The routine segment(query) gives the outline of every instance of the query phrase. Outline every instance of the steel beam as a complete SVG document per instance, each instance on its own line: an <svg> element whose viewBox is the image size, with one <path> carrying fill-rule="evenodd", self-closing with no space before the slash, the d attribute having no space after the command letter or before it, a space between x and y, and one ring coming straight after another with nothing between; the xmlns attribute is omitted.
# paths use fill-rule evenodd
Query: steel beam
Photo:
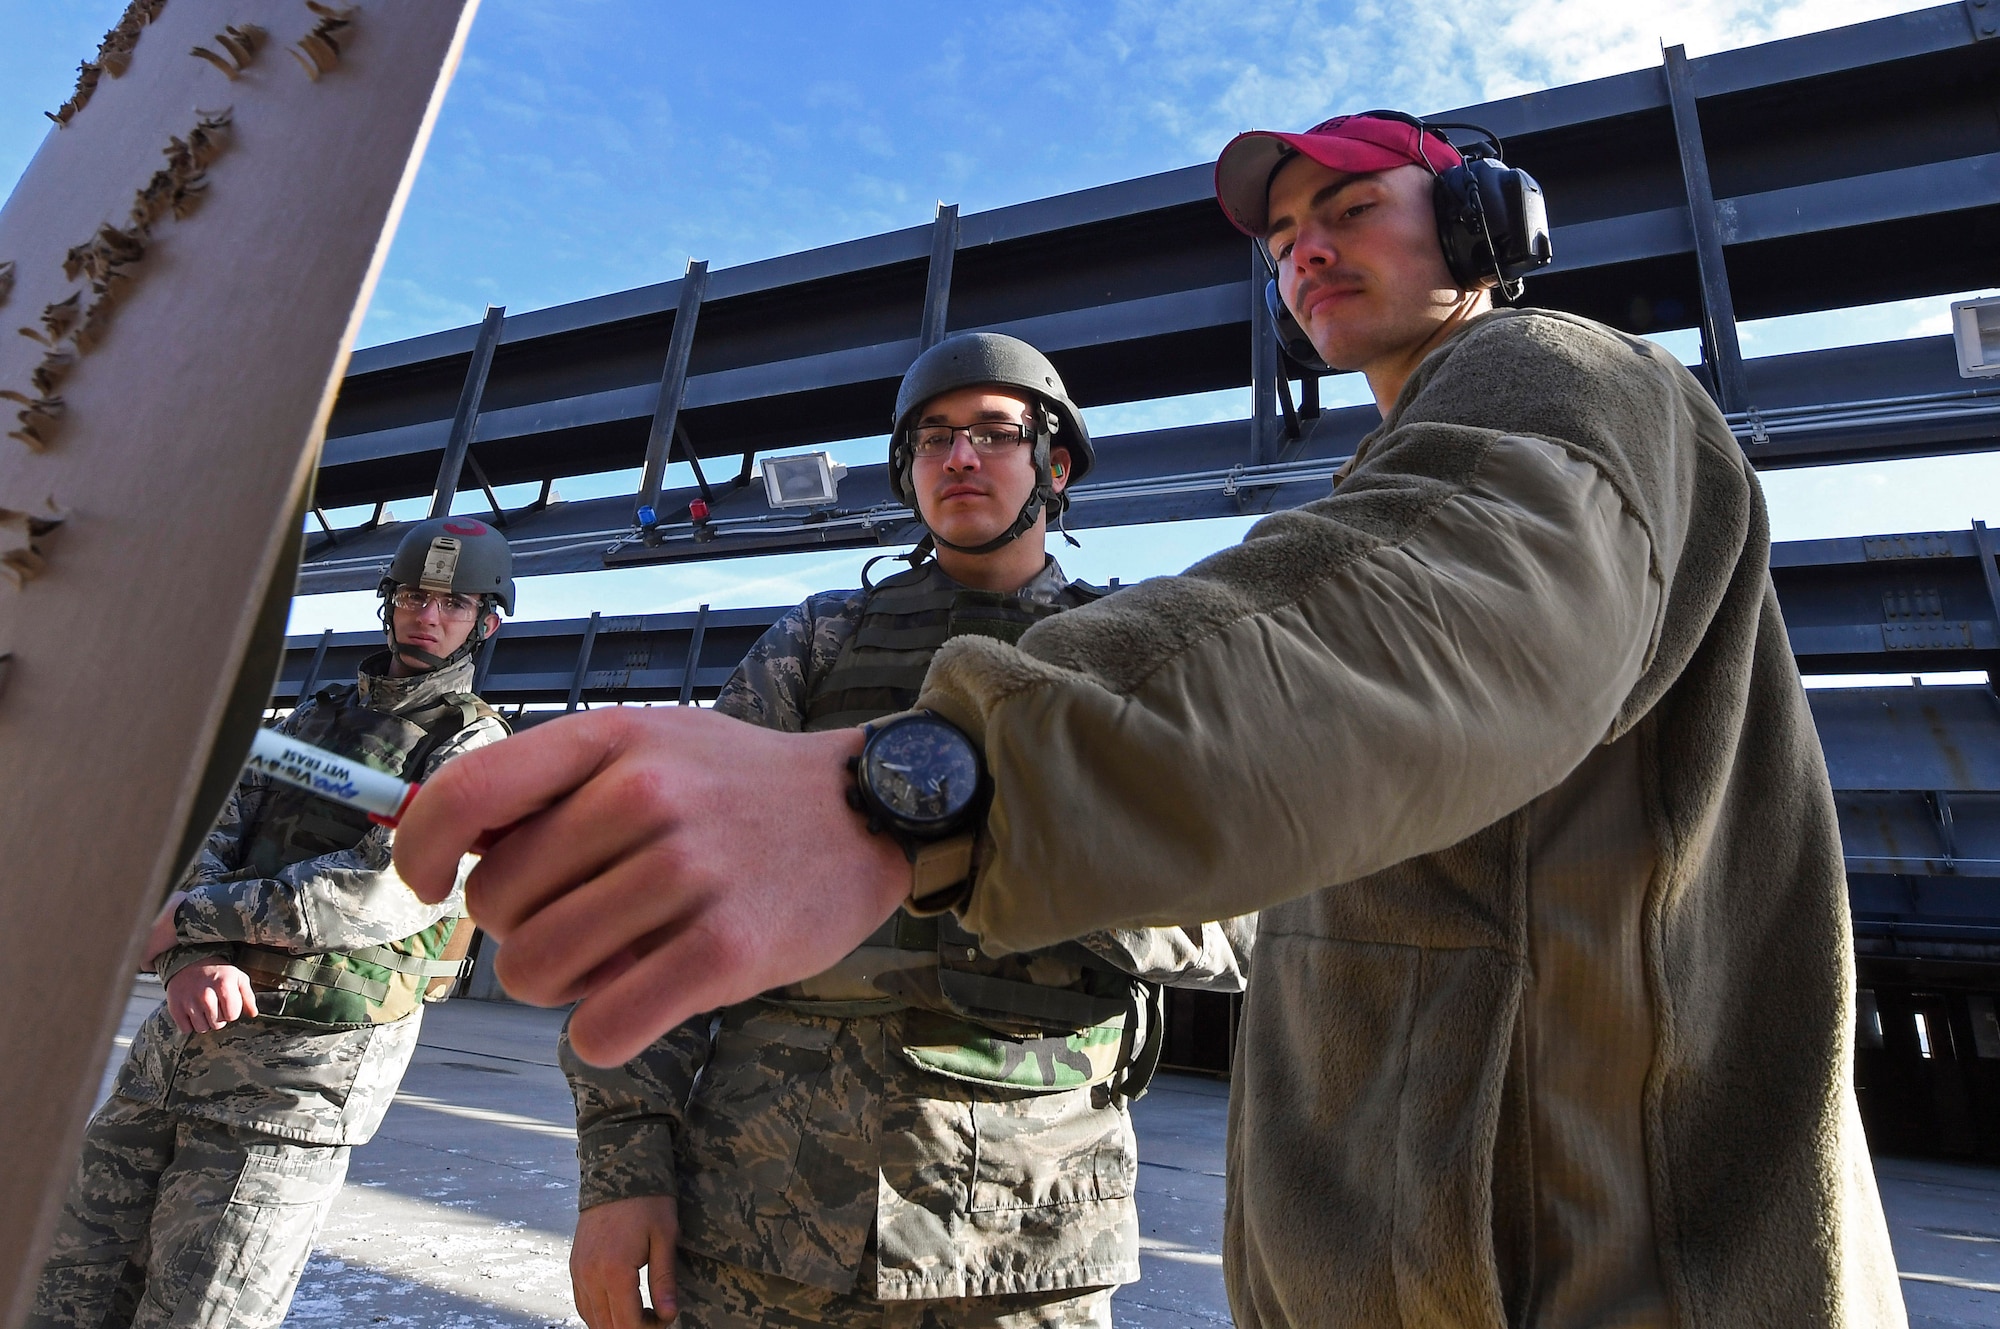
<svg viewBox="0 0 2000 1329"><path fill-rule="evenodd" d="M1983 259L2000 241L2000 43L1972 40L1962 9L1950 7L1671 64L1683 76L1682 120L1700 131L1714 225L1694 226L1669 80L1648 70L1443 114L1491 124L1548 189L1559 262L1531 283L1529 300L1586 314L1638 333L1693 325L1703 307L1703 250L1712 245L1737 264L1728 294L1741 318L1963 289L1990 281ZM1197 167L960 217L949 285L949 325L1010 331L1049 349L1082 404L1138 400L1258 382L1252 317L1241 296L1241 240L1208 201L1208 169ZM689 372L682 412L701 457L823 444L878 432L902 368L939 331L930 260L945 235L941 221L714 273L701 306L702 347ZM490 480L499 485L642 465L685 280L515 316L473 439ZM322 507L352 506L422 493L438 468L473 329L459 329L357 353L332 421L318 490ZM1922 429L1905 442L1879 434L1878 456L1991 444L1992 438L1936 442ZM1831 458L1789 435L1763 465ZM1832 367L1817 389L1821 402L1911 393L1847 393ZM1755 361L1734 404L1768 404ZM1719 310L1719 263L1708 263L1709 309ZM1275 457L1254 447L1254 434L1238 459Z"/></svg>
<svg viewBox="0 0 2000 1329"><path fill-rule="evenodd" d="M493 359L505 319L505 307L488 305L470 359L439 467L428 514L432 518L448 515L459 486L460 474L468 456Z"/></svg>
<svg viewBox="0 0 2000 1329"><path fill-rule="evenodd" d="M1665 49L1663 71L1669 97L1702 294L1701 325L1705 367L1719 404L1726 411L1742 411L1749 405L1734 307L1695 95L1684 46L1676 45Z"/></svg>
<svg viewBox="0 0 2000 1329"><path fill-rule="evenodd" d="M297 696L301 698L312 694L320 678L326 655L334 634L330 628L323 631L313 649L298 688Z"/></svg>
<svg viewBox="0 0 2000 1329"><path fill-rule="evenodd" d="M1933 927L1973 920L2000 928L2000 703L1990 685L1813 689L1808 698L1834 787L1858 920ZM496 706L540 706L521 718L524 724L573 710L582 704L683 704L712 698L756 639L784 612L783 607L714 611L705 606L691 613L508 624L494 643L479 693ZM273 705L290 706L299 694L297 680L317 655L324 659L325 677L350 677L363 657L381 648L378 632L291 638ZM615 635L623 651L621 666L591 669L605 638ZM1949 828L1940 822L1939 807L1949 808Z"/></svg>
<svg viewBox="0 0 2000 1329"><path fill-rule="evenodd" d="M689 361L708 278L707 261L690 259L680 286L679 301L666 356L652 404L640 486L634 520L639 525L653 524L646 514L657 512L663 479L681 423L680 416L687 385Z"/></svg>
<svg viewBox="0 0 2000 1329"><path fill-rule="evenodd" d="M566 712L576 711L581 699L586 681L588 668L599 629L602 614L594 611L587 621L577 655L565 707Z"/></svg>
<svg viewBox="0 0 2000 1329"><path fill-rule="evenodd" d="M696 675L706 634L709 605L705 603L699 606L689 633L689 642L678 691L677 704L684 707L693 704L696 684Z"/></svg>
<svg viewBox="0 0 2000 1329"><path fill-rule="evenodd" d="M1806 675L1880 674L1973 671L1990 667L2000 643L2000 617L1983 571L1978 541L1992 535L1969 529L1781 543L1772 548L1771 571L1796 656ZM1905 708L1882 720L1851 721L1835 710L1821 717L1823 732L1851 723L1894 734L1901 761L1926 763L1932 773L1913 785L1855 773L1842 775L1843 788L2000 788L1989 775L2000 770L2000 730L1974 727L1981 712L1963 694L1939 687L1912 694L1895 703ZM774 608L709 611L700 656L712 662L691 670L688 660L698 613L608 619L600 632L641 633L654 665L585 687L591 700L677 700L689 676L694 697L709 697L750 643L784 611ZM506 624L496 646L487 688L509 702L565 700L576 671L586 620ZM1346 451L1335 448L1331 457L1257 471L1241 467L1213 472L1192 496L1156 495L1128 501L1234 503L1224 490L1233 484L1238 492L1324 492L1334 464ZM379 632L326 638L325 677L348 675L368 651L380 650ZM276 696L285 705L295 698L308 661L323 642L318 635L291 639ZM1902 694L1872 688L1862 693L1813 692L1815 708L1860 704L1834 699L1860 697L1887 702ZM1216 426L1199 426L1148 435L1162 451ZM1931 728L1967 737L1958 749L1922 747ZM1089 486L1080 486L1071 524L1090 522ZM1963 778L1937 774L1953 762L1967 763ZM1115 471L1122 458L1109 448L1102 460ZM874 538L855 534L844 541L856 547ZM843 544L837 527L822 547ZM1310 481L1296 478L1315 465L1320 473ZM1129 482L1136 489L1149 483L1142 473Z"/></svg>
<svg viewBox="0 0 2000 1329"><path fill-rule="evenodd" d="M1258 241L1249 243L1248 318L1250 343L1251 389L1250 446L1247 459L1249 466L1264 466L1278 460L1281 428L1277 403L1280 376L1283 371L1277 338L1264 298L1264 289L1271 276Z"/></svg>
<svg viewBox="0 0 2000 1329"><path fill-rule="evenodd" d="M698 612L653 615L599 616L597 633L589 634L589 619L507 622L493 641L493 652L481 695L499 705L565 706L580 676L577 700L581 702L677 702L689 669L689 647ZM759 635L777 619L779 609L709 609L704 622L702 648L692 667L694 699L710 700ZM383 649L379 630L332 634L318 679L352 679L363 659ZM286 708L296 703L304 670L320 640L320 634L289 639L272 704ZM622 664L594 669L589 666L603 651L599 643L614 636L622 649ZM582 656L584 636L592 635L592 656ZM580 675L576 666L581 658L586 668Z"/></svg>
<svg viewBox="0 0 2000 1329"><path fill-rule="evenodd" d="M1733 424L1753 464L1765 469L1983 449L2000 442L2000 388L1967 389L1958 377L1948 336L1752 360L1746 368L1763 411L1735 416ZM815 522L765 507L760 490L738 491L701 542L685 520L657 527L655 545L630 540L633 497L550 504L511 514L509 530L521 576L592 570L625 562L667 562L778 552L912 543L916 537L907 512L891 500L883 467L856 467L842 483L842 509ZM1237 474L1251 450L1249 422L1235 421L1098 438L1099 462L1090 482L1077 487L1069 523L1075 530L1238 514L1243 477ZM1252 481L1260 510L1293 506L1326 493L1325 476L1378 421L1373 406L1332 409L1301 420L1301 436L1282 453L1287 463L1305 468L1281 485ZM300 572L301 593L374 588L404 527L386 525L343 532L338 543L317 543ZM660 512L681 512L699 491L685 488L661 495ZM1868 399L1843 406L1819 396L1829 391L1859 394Z"/></svg>
<svg viewBox="0 0 2000 1329"><path fill-rule="evenodd" d="M1808 699L1835 789L1852 792L1941 791L1952 793L2000 792L2000 699L1988 685L1953 685L1811 689Z"/></svg>
<svg viewBox="0 0 2000 1329"><path fill-rule="evenodd" d="M928 265L925 298L919 343L920 349L928 349L941 341L946 333L953 266L960 236L958 204L945 204L940 200L933 226L932 242Z"/></svg>
<svg viewBox="0 0 2000 1329"><path fill-rule="evenodd" d="M1773 546L1771 566L1794 651L1808 674L1887 673L1991 669L2000 658L2000 622L1982 570L1975 529L1788 543Z"/></svg>
<svg viewBox="0 0 2000 1329"><path fill-rule="evenodd" d="M1983 521L1975 520L1972 524L1974 551L1987 593L1988 606L1996 623L2000 623L2000 539Z"/></svg>

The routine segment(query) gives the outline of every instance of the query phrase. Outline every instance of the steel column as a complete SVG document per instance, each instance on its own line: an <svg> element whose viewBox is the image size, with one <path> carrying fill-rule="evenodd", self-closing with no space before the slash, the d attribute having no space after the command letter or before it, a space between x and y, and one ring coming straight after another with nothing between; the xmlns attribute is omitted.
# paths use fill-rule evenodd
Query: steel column
<svg viewBox="0 0 2000 1329"><path fill-rule="evenodd" d="M471 690L476 696L480 693L490 671L498 638L497 633L487 637L477 651L475 669Z"/></svg>
<svg viewBox="0 0 2000 1329"><path fill-rule="evenodd" d="M1664 71L1688 204L1702 292L1702 333L1705 359L1712 376L1718 402L1724 411L1744 411L1750 404L1728 275L1694 90L1684 46L1676 45L1664 50Z"/></svg>
<svg viewBox="0 0 2000 1329"><path fill-rule="evenodd" d="M1986 656L1989 686L2000 695L2000 564L1995 563L2000 557L2000 537L1982 521L1976 520L1972 524L1973 540L1995 629L1996 649ZM1996 5L2000 5L2000 0L1992 0Z"/></svg>
<svg viewBox="0 0 2000 1329"><path fill-rule="evenodd" d="M475 430L481 402L505 318L505 307L489 305L477 336L435 485L428 515L433 518L448 515L458 489L458 482Z"/></svg>
<svg viewBox="0 0 2000 1329"><path fill-rule="evenodd" d="M601 619L601 612L593 611L586 626L578 653L564 712L572 712L576 710L580 702L589 663Z"/></svg>
<svg viewBox="0 0 2000 1329"><path fill-rule="evenodd" d="M328 648L334 634L330 627L322 633L302 678L298 694L298 701L302 702L306 698L311 695L320 675Z"/></svg>
<svg viewBox="0 0 2000 1329"><path fill-rule="evenodd" d="M939 201L934 222L920 337L920 350L926 350L942 341L946 331L952 271L960 234L958 205Z"/></svg>
<svg viewBox="0 0 2000 1329"><path fill-rule="evenodd" d="M1985 669L2000 650L2000 621L1972 528L1778 544L1771 549L1771 573L1796 659L1807 674L1907 673ZM1836 772L1836 788L2000 790L2000 714L1990 688L1933 688L1908 697L1878 689L1841 699L1823 688L1809 694L1823 734L1833 725L1895 735L1876 752L1885 764ZM698 673L710 637L718 637L718 659L738 659L786 609L778 606L609 619L597 631L623 634L656 665L598 675L592 689L604 700L675 701L687 684L693 649L694 698L713 694ZM563 704L569 692L588 619L511 623L498 642L484 687L500 700ZM322 671L343 676L382 644L379 630L337 634L327 649ZM278 697L291 698L321 640L318 633L291 638ZM1320 462L1314 479L1286 484L1280 493L1287 502L1324 492L1333 462ZM1270 494L1264 473L1236 467L1237 493ZM1956 744L1957 757L1942 748L1921 775L1912 764L1942 734ZM698 651L691 640L698 619L705 634ZM1154 448L1172 447L1171 435L1155 435ZM1984 531L1989 556L1999 532ZM1210 476L1219 486L1232 472L1221 469ZM1866 700L1860 715L1839 709Z"/></svg>
<svg viewBox="0 0 2000 1329"><path fill-rule="evenodd" d="M1972 524L1975 546L1996 625L2000 625L2000 565L1996 565L1996 557L2000 557L2000 539L1983 521L1975 520Z"/></svg>
<svg viewBox="0 0 2000 1329"><path fill-rule="evenodd" d="M494 524L504 529L508 524L507 516L487 475L475 456L468 451L465 457L465 463L472 473L473 478L487 500Z"/></svg>
<svg viewBox="0 0 2000 1329"><path fill-rule="evenodd" d="M655 514L685 394L691 348L708 278L707 261L690 259L684 276L649 431L635 520L641 526L653 524L640 514Z"/></svg>
<svg viewBox="0 0 2000 1329"><path fill-rule="evenodd" d="M1548 189L1558 262L1532 280L1531 299L1644 335L1700 324L1705 263L1717 395L1755 404L1768 427L1774 407L1931 394L1960 386L1947 356L1944 381L1914 355L1918 341L1742 364L1745 394L1736 394L1721 293L1742 320L1920 296L1982 284L1980 261L2000 243L2000 140L1992 132L2000 42L1969 40L1965 10L1955 5L1695 59L1438 114L1490 125ZM1052 352L1080 400L1129 402L1248 385L1240 236L1218 221L1208 169L1192 168L957 216L967 267L952 270L945 320L907 327L925 288L919 267L946 248L951 217L714 272L703 302L704 338L728 326L713 362L690 367L685 397L704 464L714 455L816 447L870 433L921 339L957 327L996 327ZM495 402L479 415L476 454L495 487L641 466L658 397L664 331L685 291L671 280L507 318L508 359L493 364ZM357 351L333 414L316 494L327 511L419 496L438 468L475 327ZM1907 455L1992 446L1995 438L1933 418L1927 423L1808 439L1795 427L1750 446L1760 466L1833 459L1823 440L1848 459L1859 456ZM1250 439L1239 436L1228 465L1249 461ZM621 534L639 496L618 499ZM1876 261L1841 266L1841 256L1866 252ZM668 492L655 512L688 500ZM739 495L730 515L755 508Z"/></svg>
<svg viewBox="0 0 2000 1329"><path fill-rule="evenodd" d="M1257 241L1252 240L1249 247L1249 318L1251 337L1251 379L1252 403L1249 465L1268 465L1277 459L1281 426L1278 414L1278 379L1282 371L1277 337L1263 296L1270 275Z"/></svg>
<svg viewBox="0 0 2000 1329"><path fill-rule="evenodd" d="M706 631L709 605L705 603L699 606L692 629L678 694L678 705L685 707L692 704L694 696L696 673Z"/></svg>

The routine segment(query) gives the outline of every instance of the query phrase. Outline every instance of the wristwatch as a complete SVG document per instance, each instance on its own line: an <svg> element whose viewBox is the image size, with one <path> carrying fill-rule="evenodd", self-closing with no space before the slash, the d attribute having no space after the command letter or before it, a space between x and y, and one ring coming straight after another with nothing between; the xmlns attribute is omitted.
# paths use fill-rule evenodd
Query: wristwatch
<svg viewBox="0 0 2000 1329"><path fill-rule="evenodd" d="M953 906L969 890L975 839L992 792L981 756L963 731L931 711L919 711L895 717L882 725L866 725L863 752L847 761L855 782L846 795L851 806L866 817L870 833L887 833L899 842L912 865L912 884L907 907L918 913L938 913Z"/></svg>

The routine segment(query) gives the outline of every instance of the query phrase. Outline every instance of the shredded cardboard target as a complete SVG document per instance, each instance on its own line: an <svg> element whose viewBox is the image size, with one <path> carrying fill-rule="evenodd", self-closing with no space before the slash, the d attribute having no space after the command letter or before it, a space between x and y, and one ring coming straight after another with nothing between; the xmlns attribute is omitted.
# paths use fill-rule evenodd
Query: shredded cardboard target
<svg viewBox="0 0 2000 1329"><path fill-rule="evenodd" d="M73 353L57 350L51 350L45 354L31 375L31 383L37 395L43 398L52 396L75 363L76 357Z"/></svg>
<svg viewBox="0 0 2000 1329"><path fill-rule="evenodd" d="M227 54L220 54L199 44L191 49L190 54L214 66L234 82L249 65L267 35L263 27L247 23L240 25L230 25L213 39Z"/></svg>
<svg viewBox="0 0 2000 1329"><path fill-rule="evenodd" d="M341 53L341 34L353 24L356 7L338 7L326 5L316 0L306 0L307 8L320 17L320 21L289 50L313 82L317 82L321 76L334 70L338 65Z"/></svg>
<svg viewBox="0 0 2000 1329"><path fill-rule="evenodd" d="M15 390L0 390L0 398L20 404L22 409L16 412L17 427L9 432L8 437L21 442L37 453L45 452L54 440L67 406L60 396L46 395L32 398Z"/></svg>
<svg viewBox="0 0 2000 1329"><path fill-rule="evenodd" d="M144 28L156 19L165 6L167 0L132 0L118 22L104 35L95 58L79 63L77 81L71 97L55 111L43 113L60 127L65 127L90 101L101 77L106 74L116 78L126 71Z"/></svg>
<svg viewBox="0 0 2000 1329"><path fill-rule="evenodd" d="M47 556L41 544L43 539L62 525L67 516L50 499L41 515L0 508L0 572L10 577L18 590L43 573L47 565Z"/></svg>
<svg viewBox="0 0 2000 1329"><path fill-rule="evenodd" d="M81 314L80 302L82 293L78 291L61 301L53 302L44 308L41 316L42 332L25 326L18 329L20 334L51 349L73 329Z"/></svg>

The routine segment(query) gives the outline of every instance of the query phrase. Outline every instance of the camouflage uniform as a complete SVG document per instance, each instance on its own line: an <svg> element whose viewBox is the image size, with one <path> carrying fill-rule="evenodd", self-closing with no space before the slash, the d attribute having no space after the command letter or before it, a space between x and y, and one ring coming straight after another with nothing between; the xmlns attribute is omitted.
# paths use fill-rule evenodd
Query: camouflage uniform
<svg viewBox="0 0 2000 1329"><path fill-rule="evenodd" d="M275 1326L282 1320L316 1232L343 1180L351 1147L373 1136L417 1044L421 1005L399 1020L332 1025L270 1014L295 999L258 983L260 1015L208 1033L181 1034L163 1004L138 1030L110 1097L88 1126L82 1159L38 1287L29 1326ZM189 896L176 915L177 944L157 961L163 980L196 962L242 962L241 944L296 954L363 951L418 935L462 911L458 894L439 906L425 905L406 889L391 867L391 832L372 826L354 847L283 866L265 876L245 861L281 785L247 774L234 790L186 883ZM388 677L386 652L364 664L351 704L394 717L431 716L470 686L471 662L405 678ZM472 718L423 759L423 775L453 756L504 737L505 725L488 713ZM337 715L329 692L298 707L278 728L313 741ZM365 741L357 754L401 772L404 753L371 750Z"/></svg>
<svg viewBox="0 0 2000 1329"><path fill-rule="evenodd" d="M1021 979L1068 996L1085 960L1152 981L1236 991L1242 985L1252 919L1196 927L1110 931L1052 951L995 959L961 933L925 957L893 936L935 922L899 915L863 948L826 974L685 1024L621 1069L588 1068L562 1043L562 1061L577 1101L582 1208L637 1195L677 1195L681 1250L679 1300L683 1324L1109 1325L1109 1287L1137 1279L1136 1146L1125 1104L1106 1068L1121 1057L1115 1021L1108 1050L1084 1045L1098 1029L1065 1039L1016 1038L953 1018L936 999L940 982ZM858 590L816 594L772 626L725 685L716 710L772 728L797 732L862 620L869 593ZM1054 560L1014 598L1047 613L1067 591ZM930 584L954 585L931 563Z"/></svg>

